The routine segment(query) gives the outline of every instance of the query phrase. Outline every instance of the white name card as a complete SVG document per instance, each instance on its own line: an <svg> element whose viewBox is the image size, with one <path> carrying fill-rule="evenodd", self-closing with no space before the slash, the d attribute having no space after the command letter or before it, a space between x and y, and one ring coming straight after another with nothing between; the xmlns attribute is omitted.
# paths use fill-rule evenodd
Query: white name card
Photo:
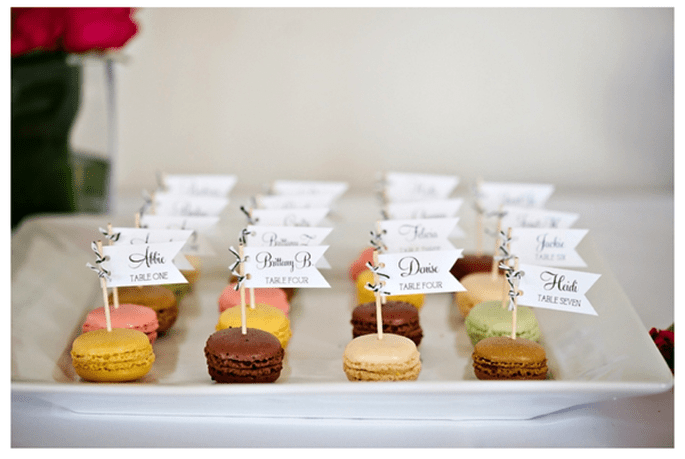
<svg viewBox="0 0 685 459"><path fill-rule="evenodd" d="M329 195L334 199L338 198L348 190L348 183L339 181L305 181L283 180L275 180L271 186L271 192L276 195Z"/></svg>
<svg viewBox="0 0 685 459"><path fill-rule="evenodd" d="M212 196L197 196L174 193L156 192L153 197L154 215L167 216L217 216L222 212L229 202L228 198Z"/></svg>
<svg viewBox="0 0 685 459"><path fill-rule="evenodd" d="M569 228L576 222L579 217L577 213L557 211L535 208L525 208L509 206L504 206L502 209L504 215L501 220L501 228L513 227L530 228L557 228L562 229Z"/></svg>
<svg viewBox="0 0 685 459"><path fill-rule="evenodd" d="M256 203L258 208L265 209L322 208L326 208L331 207L336 197L331 194L299 194L297 195L269 195L263 196L261 195L256 197Z"/></svg>
<svg viewBox="0 0 685 459"><path fill-rule="evenodd" d="M155 229L141 228L115 227L111 229L116 238L111 240L111 245L117 245L126 244L130 245L141 244L149 244L167 242L182 242L185 244L190 239L194 232L193 230ZM179 254L174 258L173 263L181 270L193 270L193 267L183 254Z"/></svg>
<svg viewBox="0 0 685 459"><path fill-rule="evenodd" d="M510 247L510 251L518 257L521 263L526 263L559 267L583 267L587 266L575 249L582 239L589 231L585 229L560 229L538 228L512 228Z"/></svg>
<svg viewBox="0 0 685 459"><path fill-rule="evenodd" d="M106 246L102 248L103 254L109 258L102 266L110 272L107 286L114 287L188 283L173 262L174 257L178 254L184 242L168 242L164 243Z"/></svg>
<svg viewBox="0 0 685 459"><path fill-rule="evenodd" d="M319 226L330 210L329 208L301 208L299 209L252 209L250 214L253 220L257 225L264 226Z"/></svg>
<svg viewBox="0 0 685 459"><path fill-rule="evenodd" d="M457 226L459 218L430 218L426 219L415 219L383 220L379 222L380 229L384 232L381 240L389 252L429 251L440 250L452 250L456 247L447 239Z"/></svg>
<svg viewBox="0 0 685 459"><path fill-rule="evenodd" d="M183 253L187 255L206 256L211 256L215 255L214 250L206 239L204 234L211 232L218 222L220 217L195 217L173 216L165 216L142 214L140 223L143 228L158 229L179 229L184 230L188 229L194 231L183 248Z"/></svg>
<svg viewBox="0 0 685 459"><path fill-rule="evenodd" d="M383 192L386 200L390 202L401 202L440 199L446 199L453 191L457 186L459 182L459 177L451 175L421 174L413 173L389 172L385 174L384 188Z"/></svg>
<svg viewBox="0 0 685 459"><path fill-rule="evenodd" d="M317 269L316 264L329 246L293 247L253 247L243 246L244 264L246 278L244 282L245 287L266 288L270 287L329 288L329 284Z"/></svg>
<svg viewBox="0 0 685 459"><path fill-rule="evenodd" d="M449 199L437 199L413 202L395 203L389 203L384 206L384 213L388 219L412 219L435 218L452 218L456 216L463 203L463 198L453 198Z"/></svg>
<svg viewBox="0 0 685 459"><path fill-rule="evenodd" d="M405 253L384 253L378 255L378 260L381 267L378 271L389 277L382 276L378 278L385 283L380 289L383 294L389 295L454 292L466 290L450 272L450 269L462 253L462 249L452 250Z"/></svg>
<svg viewBox="0 0 685 459"><path fill-rule="evenodd" d="M489 211L496 211L501 206L534 207L540 208L543 207L555 189L553 184L518 183L494 182L483 182L479 185L477 198L482 206Z"/></svg>
<svg viewBox="0 0 685 459"><path fill-rule="evenodd" d="M186 174L164 174L162 177L163 184L165 191L172 193L199 196L227 197L234 187L237 182L237 176L233 175L209 174L192 175Z"/></svg>
<svg viewBox="0 0 685 459"><path fill-rule="evenodd" d="M528 264L522 264L518 267L524 274L519 281L519 288L523 293L517 300L519 305L592 315L598 315L588 300L585 294L599 278L599 274L568 270L552 267L547 267Z"/></svg>

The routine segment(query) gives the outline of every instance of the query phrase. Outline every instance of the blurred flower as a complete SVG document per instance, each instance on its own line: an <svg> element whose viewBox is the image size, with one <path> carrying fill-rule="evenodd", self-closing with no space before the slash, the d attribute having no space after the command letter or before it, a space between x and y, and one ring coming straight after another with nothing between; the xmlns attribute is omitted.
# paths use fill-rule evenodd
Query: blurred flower
<svg viewBox="0 0 685 459"><path fill-rule="evenodd" d="M122 48L137 32L139 28L133 18L134 8L11 8L11 53L13 57L36 51L63 51L69 53L80 53Z"/></svg>
<svg viewBox="0 0 685 459"><path fill-rule="evenodd" d="M649 332L649 333L655 344L666 361L670 369L674 372L674 325L665 330L659 330L653 327Z"/></svg>

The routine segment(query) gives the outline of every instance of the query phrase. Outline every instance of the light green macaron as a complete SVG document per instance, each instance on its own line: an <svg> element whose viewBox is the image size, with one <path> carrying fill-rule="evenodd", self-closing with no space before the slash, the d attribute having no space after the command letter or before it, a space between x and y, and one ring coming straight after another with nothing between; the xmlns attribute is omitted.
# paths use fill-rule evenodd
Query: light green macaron
<svg viewBox="0 0 685 459"><path fill-rule="evenodd" d="M512 312L505 307L502 307L502 302L498 300L496 301L487 301L478 304L471 309L465 320L466 332L474 345L481 340L488 337L499 336L510 336L512 331ZM537 319L530 308L522 306L517 306L516 336L522 338L537 342L541 335Z"/></svg>

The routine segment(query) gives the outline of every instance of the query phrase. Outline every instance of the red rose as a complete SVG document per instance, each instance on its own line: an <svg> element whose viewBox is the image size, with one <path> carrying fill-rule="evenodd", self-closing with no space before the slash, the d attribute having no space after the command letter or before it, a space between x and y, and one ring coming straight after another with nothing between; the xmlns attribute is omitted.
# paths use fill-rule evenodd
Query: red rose
<svg viewBox="0 0 685 459"><path fill-rule="evenodd" d="M64 8L11 8L11 52L12 56L20 55L35 50L45 50L49 51L56 50L59 44L59 40L64 31Z"/></svg>
<svg viewBox="0 0 685 459"><path fill-rule="evenodd" d="M63 39L63 48L69 52L84 52L94 50L102 50L123 47L137 32L137 24L132 20L133 8L68 8L65 15L65 33Z"/></svg>
<svg viewBox="0 0 685 459"><path fill-rule="evenodd" d="M36 50L51 51L60 50L77 53L90 51L122 48L137 32L137 25L132 18L133 8L11 8L11 55L16 56Z"/></svg>
<svg viewBox="0 0 685 459"><path fill-rule="evenodd" d="M656 328L652 328L649 332L650 336L669 366L672 371L674 371L674 331L668 330L657 330Z"/></svg>

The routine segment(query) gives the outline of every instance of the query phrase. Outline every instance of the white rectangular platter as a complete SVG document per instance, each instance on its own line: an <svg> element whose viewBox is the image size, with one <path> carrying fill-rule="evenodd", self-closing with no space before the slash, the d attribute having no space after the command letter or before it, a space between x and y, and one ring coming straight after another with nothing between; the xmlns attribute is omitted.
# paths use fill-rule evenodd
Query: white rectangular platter
<svg viewBox="0 0 685 459"><path fill-rule="evenodd" d="M599 315L589 316L536 309L550 366L550 379L543 381L478 381L471 370L471 344L450 294L430 295L419 313L425 336L420 346L422 370L417 382L355 383L347 380L341 366L344 347L352 338L350 319L355 302L353 287L346 270L366 244L379 212L377 203L370 199L343 198L328 219L333 228L326 257L333 269L322 271L332 288L299 290L292 302L290 318L293 335L287 349L283 372L277 383L256 385L224 385L211 382L203 353L205 340L214 330L218 314L217 298L227 283L230 245L235 245L244 217L233 205L211 239L218 256L203 259L202 274L196 288L181 301L178 321L154 346L156 361L151 372L139 382L119 384L88 383L80 380L71 367L69 349L88 311L102 304L97 278L84 264L94 261L89 242L101 238L97 227L132 225L132 217L81 216L37 219L24 225L12 238L12 392L21 397L36 398L79 413L146 414L189 416L397 419L528 419L577 405L615 398L653 394L671 389L673 377L616 280L593 247L591 233L578 249L588 266L585 270L603 275L586 295ZM470 248L468 241L454 241L456 246ZM468 219L459 225L468 231Z"/></svg>

